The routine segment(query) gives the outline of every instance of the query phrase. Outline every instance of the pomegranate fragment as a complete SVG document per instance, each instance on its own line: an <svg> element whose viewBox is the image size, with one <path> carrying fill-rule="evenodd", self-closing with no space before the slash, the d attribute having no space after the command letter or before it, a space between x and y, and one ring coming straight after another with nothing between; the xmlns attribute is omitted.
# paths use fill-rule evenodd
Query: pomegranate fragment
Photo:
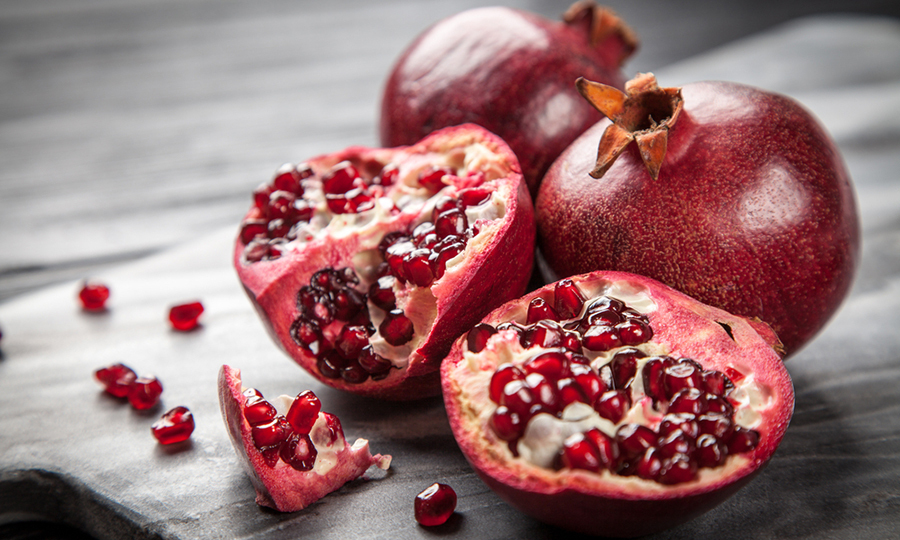
<svg viewBox="0 0 900 540"><path fill-rule="evenodd" d="M152 424L151 429L153 435L158 440L160 444L167 445L175 444L187 440L191 435L195 428L195 424L192 414L189 409L183 406L178 406L164 413L161 418Z"/></svg>
<svg viewBox="0 0 900 540"><path fill-rule="evenodd" d="M198 327L199 323L198 321L200 316L204 311L204 307L200 301L182 304L171 307L169 313L168 317L172 327L178 331L189 331Z"/></svg>
<svg viewBox="0 0 900 540"><path fill-rule="evenodd" d="M84 309L88 311L102 311L106 309L106 303L110 295L110 291L108 287L101 283L85 281L82 286L79 292L79 298Z"/></svg>
<svg viewBox="0 0 900 540"><path fill-rule="evenodd" d="M457 496L454 490L448 485L440 483L434 483L416 496L414 503L414 512L416 521L420 524L427 527L442 525L448 520L455 510L457 502Z"/></svg>

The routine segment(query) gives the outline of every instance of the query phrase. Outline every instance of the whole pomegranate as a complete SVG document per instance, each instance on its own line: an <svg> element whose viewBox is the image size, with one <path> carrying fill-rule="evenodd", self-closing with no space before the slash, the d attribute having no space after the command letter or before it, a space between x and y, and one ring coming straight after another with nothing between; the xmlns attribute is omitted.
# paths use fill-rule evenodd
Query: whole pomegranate
<svg viewBox="0 0 900 540"><path fill-rule="evenodd" d="M359 394L392 399L413 399L440 393L438 367L454 340L494 307L523 293L532 270L534 234L533 206L513 152L498 137L472 124L440 130L413 146L384 149L356 147L279 168L271 182L261 185L254 194L254 204L244 218L232 258L240 279L277 343L299 364L325 384Z"/></svg>
<svg viewBox="0 0 900 540"><path fill-rule="evenodd" d="M436 129L468 122L479 124L504 139L519 158L524 176L532 195L536 194L539 181L555 158L582 132L601 119L600 115L579 97L572 83L580 74L621 87L625 81L619 70L622 63L636 49L637 41L630 29L609 10L588 1L579 1L571 6L559 23L532 13L503 7L491 7L468 10L438 22L416 38L402 54L394 66L384 89L380 121L381 141L384 146L411 144Z"/></svg>
<svg viewBox="0 0 900 540"><path fill-rule="evenodd" d="M790 379L778 351L777 337L766 325L710 307L649 278L624 273L600 271L561 280L499 307L455 343L441 370L445 404L452 430L460 448L482 479L507 502L539 520L581 533L603 536L637 536L657 532L694 518L725 500L756 475L772 456L783 437L793 410L794 396Z"/></svg>
<svg viewBox="0 0 900 540"><path fill-rule="evenodd" d="M226 365L219 370L218 385L220 409L234 448L245 470L255 487L257 504L285 512L300 510L363 474L373 465L383 469L390 468L391 456L371 455L366 439L357 439L351 446L346 441L340 421L335 415L321 411L321 402L311 390L303 391L295 397L282 396L270 402L256 388L244 388L239 370Z"/></svg>
<svg viewBox="0 0 900 540"><path fill-rule="evenodd" d="M703 302L743 316L760 318L774 329L790 355L809 341L834 313L849 290L859 258L860 231L853 188L837 148L811 114L790 98L744 85L725 82L699 82L679 88L660 88L652 74L641 74L627 84L625 93L606 85L579 79L578 86L587 99L609 117L588 130L559 157L545 177L536 202L540 253L547 281L596 269L619 270L653 277Z"/></svg>

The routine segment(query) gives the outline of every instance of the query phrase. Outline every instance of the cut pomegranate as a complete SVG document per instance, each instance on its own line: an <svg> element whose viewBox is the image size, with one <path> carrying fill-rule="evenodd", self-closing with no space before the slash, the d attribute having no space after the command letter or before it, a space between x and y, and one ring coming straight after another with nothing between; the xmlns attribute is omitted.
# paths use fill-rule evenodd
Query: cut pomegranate
<svg viewBox="0 0 900 540"><path fill-rule="evenodd" d="M189 439L195 428L195 423L192 414L189 409L183 406L178 406L168 411L158 420L152 424L151 429L153 435L158 440L160 444L167 445L175 444Z"/></svg>
<svg viewBox="0 0 900 540"><path fill-rule="evenodd" d="M189 331L197 328L199 324L198 320L204 309L202 303L198 301L174 306L170 308L169 315L169 321L174 329L180 331Z"/></svg>
<svg viewBox="0 0 900 540"><path fill-rule="evenodd" d="M445 406L457 443L483 480L503 498L538 519L590 535L633 536L653 533L687 520L715 506L751 479L772 455L783 436L793 408L793 389L779 354L777 337L766 327L700 303L648 278L613 272L595 272L541 288L492 312L468 335L458 339L442 367ZM537 329L555 326L569 331L578 347L560 347L558 343L527 339ZM596 342L603 332L617 333L628 322L646 329L631 343ZM744 374L737 382L728 374ZM566 306L550 311L545 306Z"/></svg>
<svg viewBox="0 0 900 540"><path fill-rule="evenodd" d="M391 399L414 399L439 393L438 368L454 339L472 327L489 310L525 291L530 274L533 256L533 209L515 157L503 141L478 126L466 125L442 130L412 146L389 149L352 148L310 160L296 168L307 171L298 189L280 190L273 184L284 174L280 168L270 184L258 187L235 244L234 264L248 294L281 346L295 361L327 385L360 394ZM312 211L299 216L288 203L293 196L293 208L301 203ZM257 233L266 222L267 235ZM277 232L271 226L278 219Z"/></svg>
<svg viewBox="0 0 900 540"><path fill-rule="evenodd" d="M156 377L150 376L140 376L134 380L127 395L128 400L132 407L138 410L143 410L151 408L157 404L164 388Z"/></svg>
<svg viewBox="0 0 900 540"><path fill-rule="evenodd" d="M84 281L79 292L79 298L84 309L88 311L102 311L106 309L106 303L110 295L110 290L106 285L95 282L90 282Z"/></svg>
<svg viewBox="0 0 900 540"><path fill-rule="evenodd" d="M455 510L457 502L457 496L454 490L448 485L440 483L434 483L416 496L414 503L414 512L416 521L420 524L427 527L442 525L448 520Z"/></svg>
<svg viewBox="0 0 900 540"><path fill-rule="evenodd" d="M237 455L256 489L256 503L284 512L290 512L302 509L364 473L372 464L384 470L390 466L391 456L371 455L366 439L358 439L351 445L347 443L339 420L334 415L321 411L321 402L311 390L303 391L294 398L283 396L271 403L256 389L242 387L240 371L224 365L219 372L218 386L220 409Z"/></svg>

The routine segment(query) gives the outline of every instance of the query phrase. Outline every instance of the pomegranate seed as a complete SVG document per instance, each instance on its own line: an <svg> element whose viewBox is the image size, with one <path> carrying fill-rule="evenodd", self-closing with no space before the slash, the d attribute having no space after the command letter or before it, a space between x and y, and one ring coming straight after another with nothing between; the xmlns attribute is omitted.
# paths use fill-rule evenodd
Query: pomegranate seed
<svg viewBox="0 0 900 540"><path fill-rule="evenodd" d="M359 364L365 371L374 376L381 375L386 375L392 366L391 362L383 357L375 353L371 346L372 345L366 345L360 354L359 359Z"/></svg>
<svg viewBox="0 0 900 540"><path fill-rule="evenodd" d="M557 386L561 407L563 409L569 405L576 402L589 403L578 383L572 378L564 378L557 381Z"/></svg>
<svg viewBox="0 0 900 540"><path fill-rule="evenodd" d="M433 222L426 221L414 227L412 234L412 240L416 245L418 247L432 247L430 246L422 246L427 237L434 235L435 230ZM433 242L437 241L436 236Z"/></svg>
<svg viewBox="0 0 900 540"><path fill-rule="evenodd" d="M96 379L104 384L106 392L116 397L122 398L128 396L137 377L135 372L130 368L121 363L117 363L112 365L96 370L94 374Z"/></svg>
<svg viewBox="0 0 900 540"><path fill-rule="evenodd" d="M322 183L323 193L335 195L339 194L342 195L353 188L355 180L360 176L356 168L349 161L344 161L337 164L323 176Z"/></svg>
<svg viewBox="0 0 900 540"><path fill-rule="evenodd" d="M454 512L457 504L457 496L454 490L449 486L445 484L435 483L417 495L414 504L414 512L416 521L423 526L435 526L444 524Z"/></svg>
<svg viewBox="0 0 900 540"><path fill-rule="evenodd" d="M536 404L536 400L530 388L524 380L512 380L504 386L500 398L500 404L506 407L524 419L530 418L529 412L532 406Z"/></svg>
<svg viewBox="0 0 900 540"><path fill-rule="evenodd" d="M575 469L581 469L599 473L603 467L598 451L595 445L581 433L575 433L566 438L563 444L562 453L562 463L564 467Z"/></svg>
<svg viewBox="0 0 900 540"><path fill-rule="evenodd" d="M386 275L379 278L370 288L368 292L368 298L374 305L385 311L390 311L396 307L396 300L393 287L396 280L394 276L390 275Z"/></svg>
<svg viewBox="0 0 900 540"><path fill-rule="evenodd" d="M460 203L465 207L479 206L489 201L493 192L493 190L487 187L474 187L461 190L458 194Z"/></svg>
<svg viewBox="0 0 900 540"><path fill-rule="evenodd" d="M695 388L684 388L675 394L672 399L669 406L668 411L674 413L689 413L694 415L698 415L706 412L707 407L705 394Z"/></svg>
<svg viewBox="0 0 900 540"><path fill-rule="evenodd" d="M707 393L706 396L707 408L707 412L723 414L729 416L733 415L734 407L725 399L716 395Z"/></svg>
<svg viewBox="0 0 900 540"><path fill-rule="evenodd" d="M523 370L527 373L539 373L551 381L556 381L568 375L567 370L568 360L563 352L557 351L547 351L529 359L523 366Z"/></svg>
<svg viewBox="0 0 900 540"><path fill-rule="evenodd" d="M648 447L644 452L637 464L635 471L639 477L649 480L656 480L659 478L663 465L656 448Z"/></svg>
<svg viewBox="0 0 900 540"><path fill-rule="evenodd" d="M419 174L418 180L419 184L427 189L431 192L435 193L441 190L445 185L443 181L444 176L453 173L450 169L442 168L428 167Z"/></svg>
<svg viewBox="0 0 900 540"><path fill-rule="evenodd" d="M723 464L728 454L727 448L715 437L709 434L701 434L696 441L696 449L694 453L695 458L699 467L703 467L714 468Z"/></svg>
<svg viewBox="0 0 900 540"><path fill-rule="evenodd" d="M593 301L588 307L587 312L592 312L609 310L617 312L621 312L625 307L624 302L615 298L605 296L601 296Z"/></svg>
<svg viewBox="0 0 900 540"><path fill-rule="evenodd" d="M277 190L270 193L268 205L266 209L266 215L270 220L274 220L278 219L288 221L292 221L294 205L296 199L295 195L286 191Z"/></svg>
<svg viewBox="0 0 900 540"><path fill-rule="evenodd" d="M617 312L610 310L600 310L602 311L587 312L582 319L581 325L583 329L588 329L592 327L609 327L614 326L622 322L622 318Z"/></svg>
<svg viewBox="0 0 900 540"><path fill-rule="evenodd" d="M267 223L267 236L271 239L283 238L288 235L292 227L291 223L283 219L273 219Z"/></svg>
<svg viewBox="0 0 900 540"><path fill-rule="evenodd" d="M290 329L290 334L294 341L300 346L310 351L313 355L318 356L328 349L330 345L324 337L318 324L314 321L300 317L294 321Z"/></svg>
<svg viewBox="0 0 900 540"><path fill-rule="evenodd" d="M394 309L387 313L379 328L380 333L388 343L394 346L399 346L409 342L414 336L414 328L411 320L405 316L404 312L400 309Z"/></svg>
<svg viewBox="0 0 900 540"><path fill-rule="evenodd" d="M481 352L485 347L490 337L497 333L497 330L492 326L486 323L480 323L467 333L467 344L469 351L476 353Z"/></svg>
<svg viewBox="0 0 900 540"><path fill-rule="evenodd" d="M301 174L293 164L289 163L285 163L276 170L272 183L275 190L280 190L288 192L298 197L303 195L303 189L301 183L302 178Z"/></svg>
<svg viewBox="0 0 900 540"><path fill-rule="evenodd" d="M383 168L381 172L377 178L379 185L386 187L393 185L397 180L399 176L399 168L395 165L388 165Z"/></svg>
<svg viewBox="0 0 900 540"><path fill-rule="evenodd" d="M625 349L616 353L610 363L614 387L618 389L624 389L630 385L637 372L637 359L645 357L644 353L637 349Z"/></svg>
<svg viewBox="0 0 900 540"><path fill-rule="evenodd" d="M251 426L261 425L269 422L277 416L277 411L273 405L261 397L254 397L247 398L244 409L244 417Z"/></svg>
<svg viewBox="0 0 900 540"><path fill-rule="evenodd" d="M107 286L99 283L95 283L84 281L82 287L79 292L79 298L84 309L88 311L102 311L106 309L105 305L110 295L110 291Z"/></svg>
<svg viewBox="0 0 900 540"><path fill-rule="evenodd" d="M408 280L417 286L422 287L430 286L434 280L434 276L429 258L430 250L426 249L416 249L404 255L403 260L403 265L404 273Z"/></svg>
<svg viewBox="0 0 900 540"><path fill-rule="evenodd" d="M363 294L352 288L346 287L335 293L332 305L334 313L334 318L341 321L349 321L362 312L365 306L365 298Z"/></svg>
<svg viewBox="0 0 900 540"><path fill-rule="evenodd" d="M553 308L541 297L536 297L530 301L527 312L526 323L529 324L534 324L540 321L545 320L559 321L559 317Z"/></svg>
<svg viewBox="0 0 900 540"><path fill-rule="evenodd" d="M341 371L346 364L346 360L339 355L336 351L331 350L321 357L317 357L317 367L322 375L328 378L336 379L341 377Z"/></svg>
<svg viewBox="0 0 900 540"><path fill-rule="evenodd" d="M435 233L441 238L452 236L464 236L468 227L468 221L465 213L457 208L443 213L435 219Z"/></svg>
<svg viewBox="0 0 900 540"><path fill-rule="evenodd" d="M663 466L658 476L658 482L669 485L687 482L692 480L696 477L697 469L697 465L688 455L682 454L678 454L663 461Z"/></svg>
<svg viewBox="0 0 900 540"><path fill-rule="evenodd" d="M574 378L578 384L589 403L594 403L600 395L608 390L608 386L604 384L601 378L588 367L588 372L584 373L574 373L574 366L571 366Z"/></svg>
<svg viewBox="0 0 900 540"><path fill-rule="evenodd" d="M253 196L254 206L260 210L265 212L269 203L270 194L274 191L274 187L266 183L262 183L253 192Z"/></svg>
<svg viewBox="0 0 900 540"><path fill-rule="evenodd" d="M618 429L616 433L616 443L625 457L633 457L642 456L648 448L655 447L657 440L657 435L651 428L638 424L625 424Z"/></svg>
<svg viewBox="0 0 900 540"><path fill-rule="evenodd" d="M584 334L582 338L582 343L585 348L592 351L607 351L622 346L622 342L617 333L613 328L602 326L591 326Z"/></svg>
<svg viewBox="0 0 900 540"><path fill-rule="evenodd" d="M347 197L343 194L326 194L325 197L327 206L329 211L335 214L340 214L351 213Z"/></svg>
<svg viewBox="0 0 900 540"><path fill-rule="evenodd" d="M407 254L416 250L415 245L407 239L393 244L386 249L385 258L391 269L391 273L403 282L409 281L409 277L405 272L404 258Z"/></svg>
<svg viewBox="0 0 900 540"><path fill-rule="evenodd" d="M440 196L435 202L432 212L432 221L436 222L438 217L444 213L453 210L453 211L460 210L459 202L454 198L447 196Z"/></svg>
<svg viewBox="0 0 900 540"><path fill-rule="evenodd" d="M730 416L713 413L708 413L698 416L696 422L697 422L698 428L700 434L708 434L713 436L720 440L728 440L734 431L735 427Z"/></svg>
<svg viewBox="0 0 900 540"><path fill-rule="evenodd" d="M491 423L493 430L499 439L506 441L513 441L519 438L525 429L525 423L521 417L516 413L512 412L508 407L500 406L495 411L491 417Z"/></svg>
<svg viewBox="0 0 900 540"><path fill-rule="evenodd" d="M295 433L305 435L309 433L318 416L321 409L321 403L318 397L310 390L305 390L297 395L290 407L285 417Z"/></svg>
<svg viewBox="0 0 900 540"><path fill-rule="evenodd" d="M563 330L556 321L549 320L542 320L527 329L520 339L522 346L526 348L535 347L549 348L558 347L562 344L563 334Z"/></svg>
<svg viewBox="0 0 900 540"><path fill-rule="evenodd" d="M327 430L328 445L332 445L339 439L343 438L344 434L341 423L338 417L330 413L323 413L325 421L325 426Z"/></svg>
<svg viewBox="0 0 900 540"><path fill-rule="evenodd" d="M267 236L268 230L268 222L264 220L254 220L248 219L242 223L240 234L241 242L246 245L256 238Z"/></svg>
<svg viewBox="0 0 900 540"><path fill-rule="evenodd" d="M132 407L138 410L145 410L155 406L158 402L163 389L161 383L154 377L141 376L135 380L127 396Z"/></svg>
<svg viewBox="0 0 900 540"><path fill-rule="evenodd" d="M439 249L435 255L434 251L428 258L432 266L432 270L436 279L440 279L445 273L447 263L465 250L465 243L461 241L453 241L442 246L440 241L435 247ZM448 237L443 240L449 239L454 237Z"/></svg>
<svg viewBox="0 0 900 540"><path fill-rule="evenodd" d="M561 345L566 349L572 352L582 352L582 343L580 338L578 334L573 332L564 332L562 338Z"/></svg>
<svg viewBox="0 0 900 540"><path fill-rule="evenodd" d="M302 434L294 433L281 444L279 450L279 456L282 460L293 468L299 471L308 471L313 469L318 453L308 434Z"/></svg>
<svg viewBox="0 0 900 540"><path fill-rule="evenodd" d="M556 284L554 291L554 303L555 311L561 319L569 319L578 316L581 312L585 299L577 285L570 279L563 279Z"/></svg>
<svg viewBox="0 0 900 540"><path fill-rule="evenodd" d="M719 371L705 371L702 373L703 383L703 388L709 393L721 397L727 395L735 387L728 377Z"/></svg>
<svg viewBox="0 0 900 540"><path fill-rule="evenodd" d="M693 414L669 413L664 416L658 429L660 437L664 437L676 431L680 431L688 437L696 439L700 433L699 426Z"/></svg>
<svg viewBox="0 0 900 540"><path fill-rule="evenodd" d="M291 428L283 416L279 416L267 423L251 427L251 432L256 448L260 450L273 447L278 447L291 434Z"/></svg>
<svg viewBox="0 0 900 540"><path fill-rule="evenodd" d="M353 359L348 365L341 369L340 375L342 379L351 384L359 384L366 381L369 376L368 372L364 370L356 359Z"/></svg>
<svg viewBox="0 0 900 540"><path fill-rule="evenodd" d="M615 328L623 344L630 346L638 345L646 342L651 339L653 334L652 330L648 324L637 319L631 319L616 325Z"/></svg>
<svg viewBox="0 0 900 540"><path fill-rule="evenodd" d="M195 329L198 325L198 319L205 309L200 301L190 303L177 305L171 308L169 312L169 321L174 329L180 331L189 331Z"/></svg>
<svg viewBox="0 0 900 540"><path fill-rule="evenodd" d="M556 415L561 409L559 396L555 384L548 381L546 377L539 373L531 373L526 376L525 381L528 386L531 390L537 404L541 405L549 414Z"/></svg>
<svg viewBox="0 0 900 540"><path fill-rule="evenodd" d="M665 458L670 458L678 454L689 455L693 453L695 446L695 441L680 430L676 430L663 437L661 436L658 444L658 448L661 456Z"/></svg>
<svg viewBox="0 0 900 540"><path fill-rule="evenodd" d="M160 444L167 445L183 442L189 438L195 428L195 423L191 412L185 406L178 406L168 411L158 420L151 425L151 432Z"/></svg>
<svg viewBox="0 0 900 540"><path fill-rule="evenodd" d="M347 204L345 208L345 213L359 213L373 209L375 205L375 202L372 196L361 188L356 188L346 193Z"/></svg>
<svg viewBox="0 0 900 540"><path fill-rule="evenodd" d="M358 358L363 348L369 344L368 335L366 329L361 326L355 326L345 325L342 329L334 344L335 350L345 359L353 359Z"/></svg>
<svg viewBox="0 0 900 540"><path fill-rule="evenodd" d="M525 373L512 363L506 363L501 365L493 375L489 385L489 396L492 401L499 404L502 396L503 390L509 382L516 380L520 381L525 379Z"/></svg>
<svg viewBox="0 0 900 540"><path fill-rule="evenodd" d="M742 427L737 427L728 441L728 450L729 454L743 453L751 451L756 448L759 442L760 436L758 432L754 430L750 430Z"/></svg>
<svg viewBox="0 0 900 540"><path fill-rule="evenodd" d="M643 384L645 393L652 398L654 402L658 402L667 399L663 377L666 364L671 360L667 357L656 357L646 362L642 371Z"/></svg>
<svg viewBox="0 0 900 540"><path fill-rule="evenodd" d="M618 423L623 419L631 406L631 400L627 391L623 390L610 390L600 395L593 405L593 406L600 416L609 420L614 423Z"/></svg>
<svg viewBox="0 0 900 540"><path fill-rule="evenodd" d="M617 470L620 458L618 446L613 438L602 432L598 428L593 428L585 432L585 438L591 441L597 449L599 460L603 467L611 471Z"/></svg>
<svg viewBox="0 0 900 540"><path fill-rule="evenodd" d="M692 362L682 358L681 360L666 366L663 372L663 380L666 391L666 395L670 400L677 393L682 390L688 388L701 388L703 381L701 373Z"/></svg>

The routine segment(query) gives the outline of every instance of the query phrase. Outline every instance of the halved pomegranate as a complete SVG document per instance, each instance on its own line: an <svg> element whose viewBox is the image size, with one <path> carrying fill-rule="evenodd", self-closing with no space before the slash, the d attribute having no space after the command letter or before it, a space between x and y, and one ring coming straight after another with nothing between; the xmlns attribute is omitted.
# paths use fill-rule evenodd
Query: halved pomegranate
<svg viewBox="0 0 900 540"><path fill-rule="evenodd" d="M836 145L815 118L792 98L730 82L697 82L678 88L660 88L653 74L640 74L626 84L626 92L581 78L577 85L588 100L610 117L585 132L561 155L545 176L536 203L540 251L546 261L546 281L600 269L630 272L654 278L701 301L739 315L762 319L775 330L790 356L811 339L834 314L849 291L859 258L860 232L853 186Z"/></svg>
<svg viewBox="0 0 900 540"><path fill-rule="evenodd" d="M533 196L544 173L556 157L582 132L601 119L600 115L578 95L573 83L577 77L584 76L620 87L625 83L619 68L637 47L637 39L624 22L609 9L598 6L592 1L581 0L571 5L559 22L529 12L505 7L487 7L468 10L442 20L426 30L411 43L396 62L386 83L382 100L380 125L382 145L391 146L411 144L437 129L469 122L480 125L504 139L518 156L524 176Z"/></svg>
<svg viewBox="0 0 900 540"><path fill-rule="evenodd" d="M327 385L360 394L393 399L414 399L439 393L438 367L454 340L494 307L523 293L532 269L534 233L533 209L515 157L503 141L478 126L466 125L441 130L412 146L389 149L352 148L279 169L272 181L259 187L235 245L234 263L241 281L275 339L294 360Z"/></svg>
<svg viewBox="0 0 900 540"><path fill-rule="evenodd" d="M749 481L771 457L786 431L794 403L792 384L778 353L779 341L766 326L705 305L648 278L617 272L597 272L558 281L500 307L456 342L441 371L446 410L458 445L482 479L506 501L539 520L579 532L604 536L636 536L656 532L688 520L716 506Z"/></svg>
<svg viewBox="0 0 900 540"><path fill-rule="evenodd" d="M386 470L390 466L391 456L371 455L366 439L357 439L351 446L346 442L339 418L322 410L318 398L310 391L306 391L293 398L285 395L269 402L257 389L242 387L240 370L224 365L219 372L218 385L220 409L235 450L257 493L256 503L284 512L300 510L362 475L373 465Z"/></svg>

